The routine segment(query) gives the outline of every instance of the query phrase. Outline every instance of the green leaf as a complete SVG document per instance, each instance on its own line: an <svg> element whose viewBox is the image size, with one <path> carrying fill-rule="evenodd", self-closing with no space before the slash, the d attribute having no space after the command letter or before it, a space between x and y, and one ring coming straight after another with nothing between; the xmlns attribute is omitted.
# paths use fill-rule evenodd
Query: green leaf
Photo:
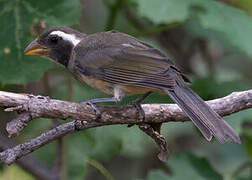
<svg viewBox="0 0 252 180"><path fill-rule="evenodd" d="M233 172L237 170L240 166L246 162L247 162L248 158L246 151L243 145L238 144L230 143L221 144L217 142L216 141L211 143L205 141L201 143L201 146L197 147L196 146L194 151L201 157L204 157L208 159L214 169L223 175L224 179L228 179L231 178Z"/></svg>
<svg viewBox="0 0 252 180"><path fill-rule="evenodd" d="M29 180L34 180L35 178L30 174L16 165L11 165L13 166L9 166L5 167L3 172L0 172L0 179L2 180L6 179L5 180L9 179L14 180L18 180L22 179Z"/></svg>
<svg viewBox="0 0 252 180"><path fill-rule="evenodd" d="M248 155L251 161L252 159L252 133L251 128L245 128L243 132L244 142Z"/></svg>
<svg viewBox="0 0 252 180"><path fill-rule="evenodd" d="M175 155L172 155L168 161L167 165L168 165L172 172L172 176L169 176L160 170L156 170L150 171L150 172L147 177L147 180L152 180L157 179L164 180L162 179L177 180L185 179L202 180L223 180L222 176L218 173L212 168L207 160L203 158L199 158L194 156L190 154L179 154Z"/></svg>
<svg viewBox="0 0 252 180"><path fill-rule="evenodd" d="M42 1L24 0L2 0L0 3L0 25L1 29L0 38L0 81L5 84L12 84L10 83L21 84L37 80L43 73L46 70L50 67L49 61L36 57L32 57L24 56L23 52L25 48L34 37L31 37L30 30L31 26L41 20L44 20L48 26L55 25L72 25L77 22L80 11L80 5L78 0L69 1L67 0L56 0L52 1L46 0Z"/></svg>
<svg viewBox="0 0 252 180"><path fill-rule="evenodd" d="M232 126L232 128L239 134L241 131L241 127L242 123L249 120L251 121L252 111L252 109L246 109L248 110L244 110L240 112L233 114L230 115L223 118Z"/></svg>
<svg viewBox="0 0 252 180"><path fill-rule="evenodd" d="M177 0L154 0L156 1L150 0L139 0L135 2L139 3L138 4L138 8L141 15L148 18L155 23L159 24L162 23L169 23L180 22L185 21L188 17L190 12L188 7L191 5L191 1L185 0L175 1Z"/></svg>
<svg viewBox="0 0 252 180"><path fill-rule="evenodd" d="M151 151L151 147L155 149L156 147L154 143L151 138L146 135L145 133L141 132L137 126L134 126L130 128L128 128L125 126L123 126L124 130L124 133L122 134L123 144L122 154L125 156L136 158L139 158L144 156Z"/></svg>
<svg viewBox="0 0 252 180"><path fill-rule="evenodd" d="M211 31L219 33L217 38L221 36L223 37L219 38L223 41L228 41L230 45L235 47L245 52L250 56L252 55L252 47L251 49L252 36L250 35L252 30L252 20L245 11L236 8L217 1L201 0L179 0L181 1L173 0L159 0L155 1L151 0L140 0L135 2L139 3L138 4L138 8L141 15L149 19L156 24L164 23L169 24L179 22L183 23L187 20L192 19L195 27L193 34L202 36L202 31ZM209 37L209 33L204 32L205 37Z"/></svg>
<svg viewBox="0 0 252 180"><path fill-rule="evenodd" d="M250 0L229 0L232 1L231 4L232 5L236 6L237 7L241 8L249 12L250 15L252 11L252 1Z"/></svg>
<svg viewBox="0 0 252 180"><path fill-rule="evenodd" d="M224 38L226 38L232 46L236 47L242 50L251 56L252 54L252 50L251 45L252 37L250 36L252 29L252 19L248 16L246 12L241 10L224 4L219 2L214 1L210 1L204 0L199 3L206 11L203 13L199 15L200 24L201 24L204 29L208 29L223 33Z"/></svg>
<svg viewBox="0 0 252 180"><path fill-rule="evenodd" d="M236 180L251 180L252 178L252 176L245 178L239 178Z"/></svg>
<svg viewBox="0 0 252 180"><path fill-rule="evenodd" d="M173 156L169 159L168 164L171 168L173 173L173 176L169 179L176 180L183 179L183 177L187 177L187 179L195 179L193 180L201 179L205 179L209 180L214 178L213 177L217 179L222 179L221 175L216 172L210 165L209 162L204 159L195 157L189 154L181 154ZM181 170L183 170L183 173L181 173Z"/></svg>
<svg viewBox="0 0 252 180"><path fill-rule="evenodd" d="M77 180L78 179L83 179L86 173L86 160L94 149L95 141L93 137L92 136L92 130L88 130L86 131L80 131L80 132L69 135L65 138L66 147L65 152L66 150L66 156L68 168L67 167L68 173L69 179Z"/></svg>
<svg viewBox="0 0 252 180"><path fill-rule="evenodd" d="M160 170L153 170L151 171L150 171L147 177L147 180L165 180L170 179L169 176L162 171Z"/></svg>
<svg viewBox="0 0 252 180"><path fill-rule="evenodd" d="M95 157L95 159L108 160L114 156L119 154L119 153L122 149L122 133L126 128L125 126L117 125L113 125L115 126L102 127L96 128L94 132L95 144L95 145L91 154L92 157Z"/></svg>
<svg viewBox="0 0 252 180"><path fill-rule="evenodd" d="M208 159L202 158L200 158L189 154L188 157L189 160L191 164L198 173L199 174L206 179L211 180L222 180L223 178L219 173L214 170L207 160Z"/></svg>

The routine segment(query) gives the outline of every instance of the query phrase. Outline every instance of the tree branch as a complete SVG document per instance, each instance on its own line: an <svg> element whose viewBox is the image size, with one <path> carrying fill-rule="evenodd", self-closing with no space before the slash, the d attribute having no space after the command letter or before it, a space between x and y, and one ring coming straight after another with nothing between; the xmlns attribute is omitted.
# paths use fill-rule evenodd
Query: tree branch
<svg viewBox="0 0 252 180"><path fill-rule="evenodd" d="M116 124L140 124L138 115L137 110L133 105L121 106L98 106L101 112L101 117L98 122L96 119L95 113L89 105L51 99L47 97L24 94L19 94L1 91L0 92L0 106L8 107L8 111L12 107L19 107L18 110L31 115L32 119L40 117L50 118L67 119L67 118L76 119L76 121L69 122L58 126L29 141L6 150L0 153L0 162L10 164L21 157L58 138L70 133L80 130L101 126ZM213 100L207 102L214 110L222 116L228 115L252 107L252 90L240 92L235 92L225 97ZM172 121L189 121L188 117L183 113L177 105L173 104L145 104L141 106L145 112L145 123L162 123Z"/></svg>
<svg viewBox="0 0 252 180"><path fill-rule="evenodd" d="M56 177L55 176L52 170L45 165L40 162L36 159L31 156L32 155L28 155L18 160L17 163L20 167L29 172L37 179L55 180ZM1 151L12 147L16 145L10 140L4 136L2 135L0 135L0 149Z"/></svg>
<svg viewBox="0 0 252 180"><path fill-rule="evenodd" d="M161 135L158 131L155 131L153 127L149 124L144 123L140 124L139 123L139 128L148 135L155 141L158 146L159 150L158 158L162 161L165 162L167 162L169 154L168 146L166 142L165 137Z"/></svg>

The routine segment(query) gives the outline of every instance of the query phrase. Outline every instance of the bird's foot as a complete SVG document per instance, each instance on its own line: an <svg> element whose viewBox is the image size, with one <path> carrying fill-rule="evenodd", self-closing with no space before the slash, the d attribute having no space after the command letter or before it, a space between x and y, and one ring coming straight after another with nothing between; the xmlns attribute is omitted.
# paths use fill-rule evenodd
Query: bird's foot
<svg viewBox="0 0 252 180"><path fill-rule="evenodd" d="M137 109L138 115L138 122L141 123L145 121L145 113L142 107L141 106L141 105L138 100L134 101L129 104L132 105ZM135 124L128 124L127 127L129 128L135 125ZM137 124L139 123L135 123Z"/></svg>
<svg viewBox="0 0 252 180"><path fill-rule="evenodd" d="M83 104L87 104L91 106L95 112L96 114L96 120L100 119L101 117L101 112L96 105L96 103L111 102L117 102L117 99L113 97L110 97L106 98L100 98L90 99L80 103Z"/></svg>
<svg viewBox="0 0 252 180"><path fill-rule="evenodd" d="M131 105L135 107L138 113L138 122L141 123L145 121L145 113L142 107L141 106L142 98L140 98L130 103L130 105ZM135 124L128 124L127 127L129 128L137 124L139 123L137 123Z"/></svg>
<svg viewBox="0 0 252 180"><path fill-rule="evenodd" d="M141 105L142 99L143 98L140 98L136 100L132 102L131 101L131 105L132 105L137 109L139 120L139 122L144 122L145 120L145 113ZM132 124L130 125L127 126L129 127L134 126Z"/></svg>
<svg viewBox="0 0 252 180"><path fill-rule="evenodd" d="M150 91L146 93L141 97L132 102L131 104L135 106L138 111L141 122L144 122L145 118L145 113L142 107L141 108L141 104L152 92Z"/></svg>
<svg viewBox="0 0 252 180"><path fill-rule="evenodd" d="M137 110L139 115L139 119L140 123L145 121L145 113L142 107L141 108L141 104L144 100L145 99L153 92L150 91L146 93L141 97L132 102L131 101L131 105L135 106L135 107ZM134 124L129 124L128 127L130 127L134 126Z"/></svg>
<svg viewBox="0 0 252 180"><path fill-rule="evenodd" d="M96 105L96 104L89 100L87 100L80 103L81 104L86 104L90 105L95 112L96 117L96 121L101 118L101 112Z"/></svg>

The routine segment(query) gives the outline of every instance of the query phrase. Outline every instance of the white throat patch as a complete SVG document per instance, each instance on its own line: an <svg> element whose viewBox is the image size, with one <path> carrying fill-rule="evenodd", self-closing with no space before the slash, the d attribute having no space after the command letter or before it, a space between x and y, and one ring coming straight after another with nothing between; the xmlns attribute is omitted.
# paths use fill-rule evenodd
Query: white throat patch
<svg viewBox="0 0 252 180"><path fill-rule="evenodd" d="M54 31L49 34L51 35L57 35L61 37L65 40L71 42L75 47L81 40L81 39L77 37L73 34L68 34L62 31Z"/></svg>

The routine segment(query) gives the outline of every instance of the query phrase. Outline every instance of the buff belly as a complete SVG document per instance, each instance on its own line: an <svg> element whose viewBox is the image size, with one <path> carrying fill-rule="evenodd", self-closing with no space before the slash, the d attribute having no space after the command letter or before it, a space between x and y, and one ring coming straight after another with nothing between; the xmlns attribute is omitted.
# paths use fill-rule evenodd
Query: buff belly
<svg viewBox="0 0 252 180"><path fill-rule="evenodd" d="M76 78L80 81L86 84L107 94L115 95L114 94L114 87L120 88L124 93L126 96L130 96L136 94L142 94L146 93L150 91L158 91L162 93L162 90L154 88L148 87L138 86L134 85L120 84L113 84L100 80L99 79L83 75L84 74L78 74L80 75Z"/></svg>

